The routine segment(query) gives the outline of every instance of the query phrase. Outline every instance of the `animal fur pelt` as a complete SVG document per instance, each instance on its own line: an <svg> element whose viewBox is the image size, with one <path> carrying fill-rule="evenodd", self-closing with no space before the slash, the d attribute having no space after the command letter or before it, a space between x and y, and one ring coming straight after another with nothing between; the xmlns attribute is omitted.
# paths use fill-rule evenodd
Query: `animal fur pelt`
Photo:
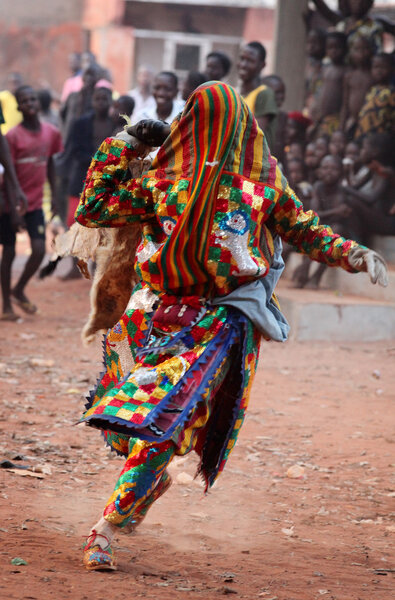
<svg viewBox="0 0 395 600"><path fill-rule="evenodd" d="M138 280L133 267L135 259L136 249L141 240L141 226L136 223L117 228L86 228L75 222L69 230L55 239L55 261L58 257L73 256L78 258L77 264L83 276L89 279L88 261L93 260L96 264L90 296L91 310L88 320L83 329L82 334L83 341L87 343L93 341L96 333L100 331L106 331L115 325L125 311L131 295L132 289ZM129 167L132 177L140 177L150 166L150 159L145 157L150 148L140 143L141 157L130 162ZM126 141L137 141L125 132L117 135Z"/></svg>
<svg viewBox="0 0 395 600"><path fill-rule="evenodd" d="M82 337L85 342L90 343L98 331L104 331L114 326L125 310L131 295L132 290L137 281L133 266L135 258L136 249L141 239L141 229L139 224L133 224L118 228L104 228L92 229L83 227L75 222L68 232L56 238L55 243L55 251L58 256L74 256L78 258L78 266L84 277L89 278L88 262L91 258L96 264L90 295L91 309L89 318L82 331Z"/></svg>

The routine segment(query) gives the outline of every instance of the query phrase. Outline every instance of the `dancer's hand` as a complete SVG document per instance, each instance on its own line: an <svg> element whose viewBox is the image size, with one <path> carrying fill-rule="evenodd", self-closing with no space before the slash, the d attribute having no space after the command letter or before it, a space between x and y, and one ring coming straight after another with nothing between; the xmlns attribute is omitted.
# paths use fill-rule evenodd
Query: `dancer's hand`
<svg viewBox="0 0 395 600"><path fill-rule="evenodd" d="M170 125L163 121L147 119L139 121L136 125L128 127L127 132L141 141L151 146L156 147L161 146L170 133Z"/></svg>
<svg viewBox="0 0 395 600"><path fill-rule="evenodd" d="M352 267L360 271L365 271L369 274L370 279L373 284L377 283L385 288L388 284L388 276L386 262L378 253L369 249L359 248L355 248L350 251L348 258L349 263Z"/></svg>

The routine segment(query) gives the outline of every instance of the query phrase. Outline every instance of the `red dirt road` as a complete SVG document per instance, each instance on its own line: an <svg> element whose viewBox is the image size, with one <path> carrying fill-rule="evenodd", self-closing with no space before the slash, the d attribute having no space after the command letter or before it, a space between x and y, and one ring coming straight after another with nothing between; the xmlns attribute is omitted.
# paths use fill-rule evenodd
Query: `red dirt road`
<svg viewBox="0 0 395 600"><path fill-rule="evenodd" d="M0 598L18 600L140 598L160 600L220 599L224 594L244 599L283 600L389 600L394 595L394 486L389 479L395 463L392 413L395 385L395 343L345 344L296 343L262 344L259 370L253 389L249 413L235 449L222 476L206 497L200 482L192 480L197 460L192 454L171 464L174 485L154 506L136 536L119 536L114 546L120 569L113 573L88 573L81 566L81 543L100 513L124 462L105 449L98 431L74 424L81 414L84 394L93 383L100 369L100 343L83 349L79 335L88 311L89 284L83 280L65 284L53 278L43 282L33 281L28 288L41 313L17 323L1 323L0 376L0 458L45 471L22 476L23 471L0 470L0 555L1 559ZM302 467L300 478L290 478L286 473L294 464ZM28 563L19 567L10 563L18 556Z"/></svg>

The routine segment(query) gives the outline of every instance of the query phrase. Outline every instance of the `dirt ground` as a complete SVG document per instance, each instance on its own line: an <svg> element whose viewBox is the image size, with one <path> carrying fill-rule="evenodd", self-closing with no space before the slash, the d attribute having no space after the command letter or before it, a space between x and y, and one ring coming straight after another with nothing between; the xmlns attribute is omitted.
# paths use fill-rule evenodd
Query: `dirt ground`
<svg viewBox="0 0 395 600"><path fill-rule="evenodd" d="M0 374L0 459L27 466L36 471L0 469L1 486L0 493L0 598L18 600L140 598L160 600L218 599L226 594L245 599L282 600L388 600L393 597L395 564L393 550L395 486L390 478L395 463L392 413L395 385L395 343L334 344L310 343L263 344L247 420L224 473L205 497L201 482L192 479L197 463L194 454L175 461L170 468L175 484L155 505L135 536L119 536L114 547L120 570L112 573L85 572L81 564L83 537L100 514L124 461L105 449L98 431L76 424L82 409L84 396L100 371L100 343L84 349L79 334L89 309L89 283L84 281L61 282L54 276L43 282L33 281L29 287L31 299L39 305L40 313L16 323L1 323ZM14 558L22 558L27 565L11 564Z"/></svg>

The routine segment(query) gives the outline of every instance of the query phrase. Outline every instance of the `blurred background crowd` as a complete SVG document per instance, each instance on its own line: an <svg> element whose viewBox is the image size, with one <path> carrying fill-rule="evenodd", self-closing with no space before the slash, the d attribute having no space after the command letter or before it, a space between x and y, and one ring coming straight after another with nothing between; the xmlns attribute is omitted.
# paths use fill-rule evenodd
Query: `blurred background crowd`
<svg viewBox="0 0 395 600"><path fill-rule="evenodd" d="M286 69L276 71L272 43L251 27L243 30L255 33L256 38L247 38L241 43L236 36L213 37L200 35L184 20L184 26L199 43L177 44L143 28L151 15L154 22L165 14L166 6L159 2L129 2L137 6L140 25L133 72L129 78L120 76L116 54L124 51L121 43L112 53L94 52L95 46L87 37L84 50L62 55L63 69L68 61L69 74L60 84L22 70L5 73L0 99L4 120L1 129L9 142L13 158L17 150L11 146L18 143L12 131L36 112L38 120L61 132L50 157L54 167L54 183L44 187L44 206L48 219L52 208L66 226L70 226L91 157L102 140L120 131L125 122L121 115L128 115L133 123L145 118L161 119L169 123L181 110L193 90L206 81L221 80L235 85L246 101L265 133L271 151L281 164L291 185L307 209L314 209L324 221L345 236L367 244L372 235L395 235L394 163L395 107L395 59L393 41L394 23L387 10L377 14L373 0L345 0L337 2L314 1L301 3L299 27L304 30L303 49L293 47L292 30L281 33L281 12L277 17L277 52L283 44L283 62L299 52L303 58L298 77ZM320 267L311 277L307 261L294 274L295 286L318 287L323 271ZM29 188L24 180L28 175L15 164L22 191ZM301 80L302 92L298 99L294 93ZM29 109L21 107L27 95L30 99ZM157 9L153 14L144 13L144 7ZM108 62L103 63L99 56L107 57ZM235 26L230 20L230 34ZM227 26L218 20L220 29ZM241 4L230 0L230 6ZM205 2L214 7L216 2Z"/></svg>

